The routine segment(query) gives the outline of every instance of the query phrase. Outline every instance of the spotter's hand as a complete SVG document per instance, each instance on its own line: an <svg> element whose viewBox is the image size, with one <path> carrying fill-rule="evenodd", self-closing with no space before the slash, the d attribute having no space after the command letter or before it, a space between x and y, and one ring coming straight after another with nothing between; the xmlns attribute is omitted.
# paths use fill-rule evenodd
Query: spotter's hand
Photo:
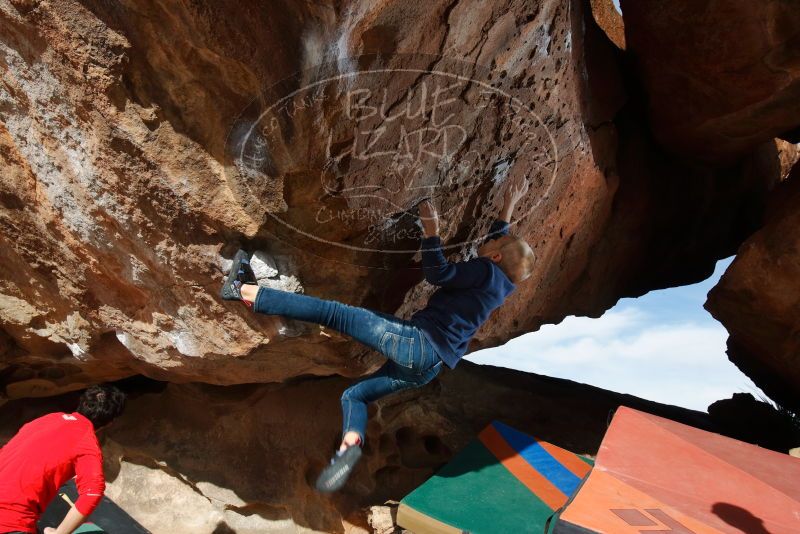
<svg viewBox="0 0 800 534"><path fill-rule="evenodd" d="M419 215L423 230L424 238L438 236L439 230L439 224L438 215L434 206L428 199L419 204Z"/></svg>

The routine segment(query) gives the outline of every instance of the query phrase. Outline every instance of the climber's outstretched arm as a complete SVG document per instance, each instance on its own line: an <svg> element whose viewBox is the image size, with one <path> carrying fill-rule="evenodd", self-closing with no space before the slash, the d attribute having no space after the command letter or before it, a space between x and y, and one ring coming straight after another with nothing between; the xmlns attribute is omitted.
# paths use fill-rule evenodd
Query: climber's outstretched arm
<svg viewBox="0 0 800 534"><path fill-rule="evenodd" d="M503 198L504 202L497 218L490 227L489 232L483 244L485 244L492 240L509 235L509 228L511 219L518 201L524 196L528 189L528 183L526 179L520 184L510 183L506 188Z"/></svg>
<svg viewBox="0 0 800 534"><path fill-rule="evenodd" d="M527 180L522 180L522 183L510 183L508 184L504 193L504 204L499 214L498 219L507 223L510 223L515 208L518 202L528 191L529 185Z"/></svg>
<svg viewBox="0 0 800 534"><path fill-rule="evenodd" d="M438 214L430 201L424 201L419 206L420 220L423 227L424 238L421 245L422 265L425 279L431 284L443 287L466 288L477 287L483 282L490 271L489 266L482 262L448 262L441 249L441 242L438 232Z"/></svg>

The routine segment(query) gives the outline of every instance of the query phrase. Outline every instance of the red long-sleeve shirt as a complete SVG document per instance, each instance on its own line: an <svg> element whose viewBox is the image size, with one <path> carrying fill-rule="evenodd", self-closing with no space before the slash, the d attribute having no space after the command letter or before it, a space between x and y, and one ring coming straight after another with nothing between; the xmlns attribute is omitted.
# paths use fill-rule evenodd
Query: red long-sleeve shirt
<svg viewBox="0 0 800 534"><path fill-rule="evenodd" d="M36 521L56 494L59 487L75 476L79 497L74 504L80 513L88 516L95 508L104 494L105 482L102 467L102 454L92 423L81 414L52 413L39 418L23 426L17 434L0 450L0 532L15 531L36 532Z"/></svg>

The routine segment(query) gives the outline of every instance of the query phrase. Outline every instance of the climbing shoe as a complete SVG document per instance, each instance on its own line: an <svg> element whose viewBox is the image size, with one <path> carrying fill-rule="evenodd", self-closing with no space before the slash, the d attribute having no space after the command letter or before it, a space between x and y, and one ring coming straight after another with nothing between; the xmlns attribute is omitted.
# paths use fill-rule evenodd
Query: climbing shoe
<svg viewBox="0 0 800 534"><path fill-rule="evenodd" d="M361 446L353 445L342 451L338 451L332 460L330 465L323 470L316 482L316 489L321 492L327 493L336 491L342 488L356 465L362 454Z"/></svg>
<svg viewBox="0 0 800 534"><path fill-rule="evenodd" d="M239 250L234 257L230 271L221 289L221 296L223 300L242 300L241 291L242 284L258 284L255 275L249 263L249 259L247 253L243 250Z"/></svg>

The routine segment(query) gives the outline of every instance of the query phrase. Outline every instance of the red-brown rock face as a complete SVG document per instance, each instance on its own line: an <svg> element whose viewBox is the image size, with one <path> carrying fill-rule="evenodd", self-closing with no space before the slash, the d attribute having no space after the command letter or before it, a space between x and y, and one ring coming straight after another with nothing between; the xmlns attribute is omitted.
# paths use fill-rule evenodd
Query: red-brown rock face
<svg viewBox="0 0 800 534"><path fill-rule="evenodd" d="M365 526L359 507L403 496L491 418L506 417L527 431L586 452L600 437L608 410L624 400L600 391L565 392L536 380L463 366L420 391L379 404L367 439L373 448L349 492L325 501L309 487L335 441L339 422L336 398L347 381L340 377L308 379L312 375L360 376L377 366L378 357L345 337L312 326L252 314L217 297L226 263L239 246L253 251L260 283L407 316L424 304L432 288L420 279L417 226L408 211L422 197L432 196L442 213L442 233L451 259L470 257L492 221L507 183L528 180L532 188L513 216L513 230L528 239L538 257L534 273L478 333L472 348L494 345L572 314L599 316L621 297L700 280L710 275L716 260L741 251L708 306L731 329L730 357L771 394L790 399L798 388L798 172L773 192L774 204L763 219L767 196L798 158L797 146L773 141L777 134L792 140L800 123L797 45L800 11L789 1L708 3L623 1L626 36L609 0L300 1L0 0L0 379L6 399L53 395L91 383L141 374L168 382L201 382L233 388L171 383L164 394L139 398L108 444L109 471L118 470L117 499L146 494L151 486L186 489L187 505L209 513L169 515L173 532L199 518L205 533L230 520L239 531L302 527L343 531L349 522ZM6 405L4 421L22 421L28 400ZM138 509L143 518L163 513L165 502ZM590 430L575 442L573 429Z"/></svg>
<svg viewBox="0 0 800 534"><path fill-rule="evenodd" d="M785 134L796 138L800 120L800 11L796 2L783 0L706 2L690 0L621 0L627 45L646 93L654 135L669 151L705 161L731 161L759 144Z"/></svg>
<svg viewBox="0 0 800 534"><path fill-rule="evenodd" d="M415 225L399 215L422 195L434 195L443 213L443 232L454 254L465 254L489 224L502 182L529 177L534 190L517 215L517 229L534 242L542 265L534 280L517 294L512 308L485 330L499 339L530 327L527 319L511 320L543 283L568 287L590 244L600 236L614 194L593 159L578 100L582 56L572 29L583 20L563 2L439 3L417 8L394 2L305 3L175 2L10 2L0 6L3 75L0 140L3 163L0 269L7 391L10 396L49 394L93 381L139 373L170 380L199 380L222 384L280 380L304 374L361 374L377 361L362 348L304 326L246 314L243 307L223 304L217 296L224 260L240 245L266 254L263 283L392 311L413 309L427 297L414 261ZM585 243L564 258L562 241Z"/></svg>
<svg viewBox="0 0 800 534"><path fill-rule="evenodd" d="M756 382L768 395L795 410L799 409L798 392L800 388L800 274L800 236L797 231L800 226L800 165L796 165L787 179L777 187L773 193L764 226L742 245L735 260L709 295L706 307L729 330L728 350L729 358Z"/></svg>
<svg viewBox="0 0 800 534"><path fill-rule="evenodd" d="M142 373L171 381L197 380L221 384L276 381L307 374L363 374L377 359L358 345L311 327L248 314L241 306L222 304L217 295L225 260L239 245L262 253L262 283L407 315L424 303L430 291L416 267L417 229L405 211L421 196L433 196L442 211L443 235L453 257L466 257L490 225L504 183L528 178L533 188L514 217L515 229L533 244L538 260L536 271L476 337L476 346L495 344L571 313L599 314L621 296L704 276L718 256L740 242L724 223L741 212L741 202L728 201L746 192L756 202L771 174L732 169L734 186L707 202L718 172L663 165L632 110L620 133L612 120L627 98L614 47L592 21L584 2L437 3L418 9L405 3L363 1L338 4L208 2L202 3L17 1L0 5L3 84L0 88L3 178L0 196L0 289L5 391L10 396L46 395L92 382ZM677 188L665 196L651 169L666 177L690 177L699 191L687 200ZM679 205L691 223L669 228L669 242L652 217L668 218ZM616 161L618 140L633 159ZM648 254L668 261L654 272Z"/></svg>
<svg viewBox="0 0 800 534"><path fill-rule="evenodd" d="M615 45L621 49L626 49L623 19L621 14L616 8L613 0L591 0L591 8L593 17L598 25Z"/></svg>
<svg viewBox="0 0 800 534"><path fill-rule="evenodd" d="M772 186L785 177L798 158L798 146L778 140L778 171L768 171L765 159L772 160L775 154L761 143L780 136L797 144L797 129L800 124L800 11L796 3L779 1L706 3L686 1L659 2L622 0L628 50L644 90L654 137L668 151L695 159L749 168L759 175L773 177ZM728 356L771 396L797 408L799 385L797 358L798 298L796 269L797 177L774 189L766 218L761 222L759 212L751 212L754 221L747 228L763 227L738 249L737 258L709 296L707 308L730 332ZM743 157L761 159L761 165L741 164Z"/></svg>

